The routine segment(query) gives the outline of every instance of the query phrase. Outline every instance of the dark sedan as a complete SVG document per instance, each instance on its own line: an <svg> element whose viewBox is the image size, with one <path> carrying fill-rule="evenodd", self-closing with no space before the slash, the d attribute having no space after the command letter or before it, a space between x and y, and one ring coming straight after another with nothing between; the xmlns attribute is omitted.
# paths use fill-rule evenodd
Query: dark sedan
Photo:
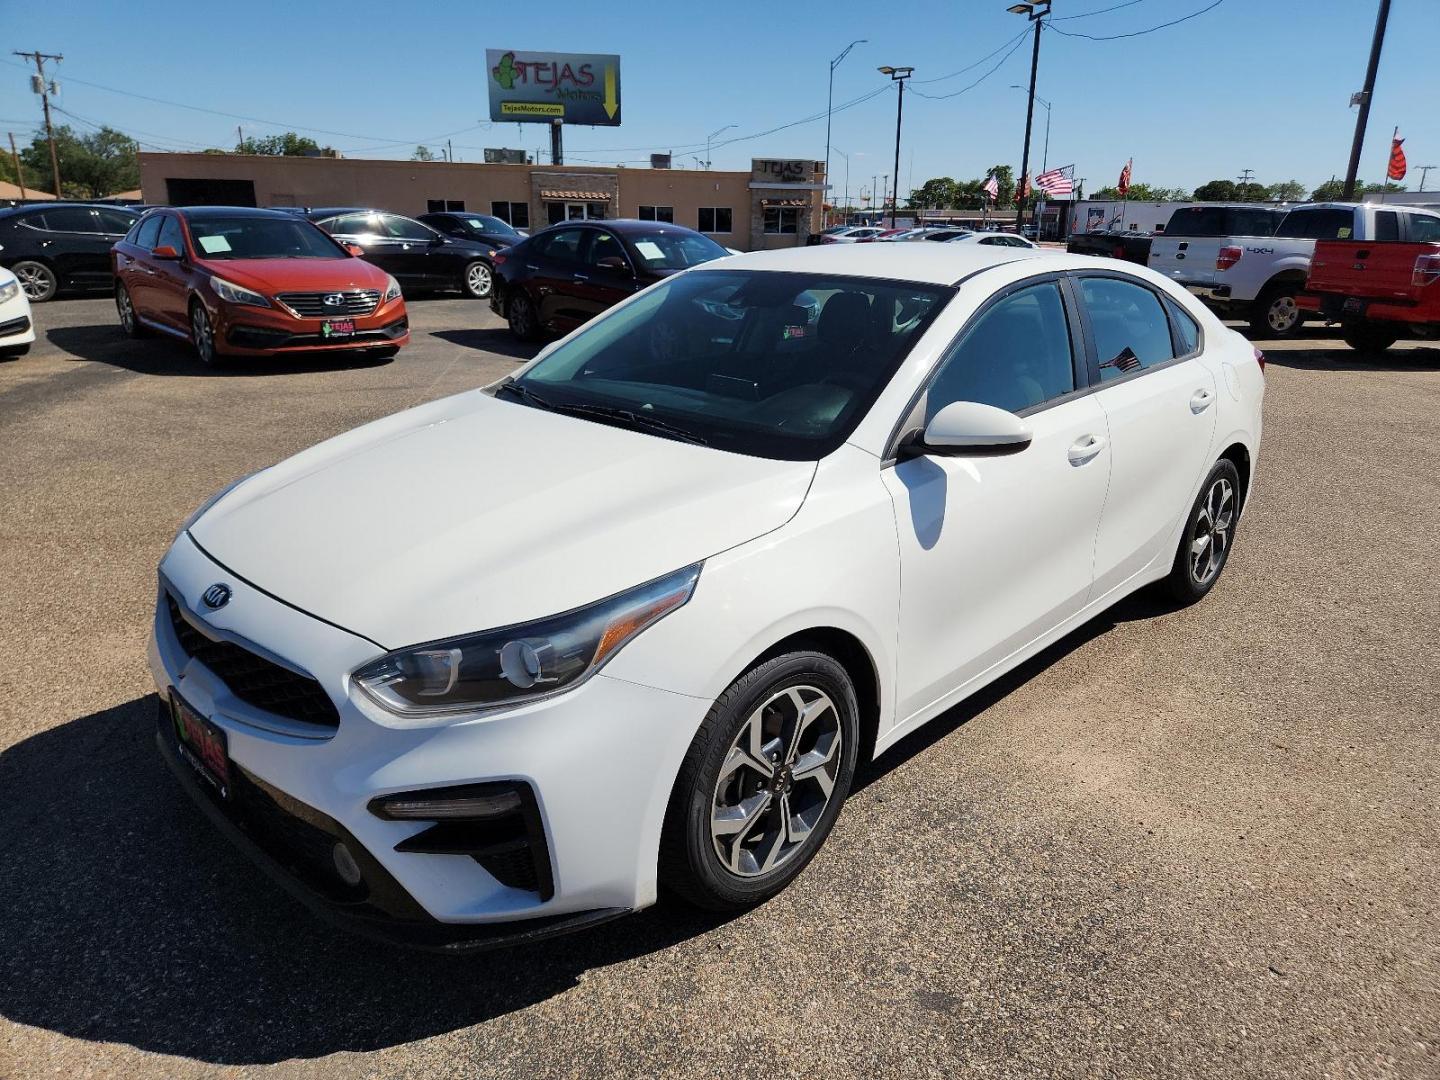
<svg viewBox="0 0 1440 1080"><path fill-rule="evenodd" d="M522 340L534 340L545 334L563 334L647 286L686 268L729 255L728 251L704 235L681 226L635 220L571 221L547 228L513 247L495 253L495 285L490 298L492 310L507 319L512 332Z"/></svg>
<svg viewBox="0 0 1440 1080"><path fill-rule="evenodd" d="M419 216L419 221L448 236L480 242L494 248L508 247L518 243L529 235L516 229L498 217L466 212L448 211L428 213Z"/></svg>
<svg viewBox="0 0 1440 1080"><path fill-rule="evenodd" d="M73 203L54 203L46 205L27 205L0 210L0 265L11 269L32 304L52 300L61 289L110 289L113 281L110 266L110 247L125 235L140 215L127 207Z"/></svg>
<svg viewBox="0 0 1440 1080"><path fill-rule="evenodd" d="M495 245L445 235L413 218L368 208L333 207L308 209L303 214L343 244L358 248L364 258L392 274L406 290L459 290L462 294L481 300L491 295Z"/></svg>

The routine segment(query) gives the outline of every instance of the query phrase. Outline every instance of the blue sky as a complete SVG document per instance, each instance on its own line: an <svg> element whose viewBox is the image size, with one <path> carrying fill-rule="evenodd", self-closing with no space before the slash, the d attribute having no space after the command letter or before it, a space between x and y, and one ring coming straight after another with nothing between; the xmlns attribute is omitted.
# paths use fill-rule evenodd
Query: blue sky
<svg viewBox="0 0 1440 1080"><path fill-rule="evenodd" d="M479 160L483 146L538 147L546 134L540 125L489 125L483 74L485 48L616 52L622 56L623 127L567 130L568 160L610 164L673 148L677 165L703 155L706 134L731 123L711 154L716 168L747 168L751 156L824 158L827 62L855 38L866 38L836 71L835 102L840 106L888 83L877 65L913 65L916 77L906 95L900 190L934 176L976 177L997 161L1019 166L1026 96L1010 86L1028 81L1029 39L1004 58L1025 20L1006 12L1006 0L780 5L737 0L725 4L443 3L405 5L356 0L341 5L251 0L240 7L151 0L139 6L103 2L37 3L0 0L0 128L22 138L38 122L39 104L10 48L64 53L59 103L75 127L107 122L155 148L233 147L236 123L256 136L294 128L353 156L408 157L418 141L439 145L448 133L461 160ZM1134 156L1136 181L1184 188L1250 168L1263 183L1292 178L1312 186L1346 169L1354 116L1347 99L1361 85L1377 5L1373 0L1225 0L1213 10L1177 26L1124 40L1095 41L1048 32L1042 43L1039 94L1053 103L1048 163L1074 165L1090 190L1113 182L1126 159ZM1413 189L1422 164L1440 164L1440 111L1435 108L1433 45L1440 25L1438 0L1394 0L1361 172L1362 179L1379 180L1394 125L1407 139ZM851 194L892 170L896 96L889 90L834 115L833 145L848 153ZM1111 7L1124 0L1055 0L1056 29L1101 36L1142 30L1199 10L1213 0L1137 0L1109 13L1057 21ZM207 114L128 95L166 99L273 123ZM726 142L818 114L819 119L755 138ZM1042 154L1045 113L1038 105L1034 158ZM837 189L846 183L845 159L831 158ZM999 48L997 55L952 78L927 83L973 64Z"/></svg>

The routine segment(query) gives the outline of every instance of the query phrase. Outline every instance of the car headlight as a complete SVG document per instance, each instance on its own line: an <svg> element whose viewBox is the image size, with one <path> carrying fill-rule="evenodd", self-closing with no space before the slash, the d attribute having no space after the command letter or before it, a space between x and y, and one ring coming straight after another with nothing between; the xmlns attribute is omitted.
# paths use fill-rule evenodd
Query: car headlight
<svg viewBox="0 0 1440 1080"><path fill-rule="evenodd" d="M20 286L17 280L11 282L0 284L0 303L8 302L20 294Z"/></svg>
<svg viewBox="0 0 1440 1080"><path fill-rule="evenodd" d="M261 469L241 477L229 483L208 497L183 521L172 540L172 544L182 535L186 532L217 502L238 486L265 469Z"/></svg>
<svg viewBox="0 0 1440 1080"><path fill-rule="evenodd" d="M702 564L695 564L630 590L564 614L527 623L425 644L394 652L354 672L354 681L368 697L392 714L419 722L426 718L478 711L546 697L575 687L596 672L631 639L690 600Z"/></svg>
<svg viewBox="0 0 1440 1080"><path fill-rule="evenodd" d="M230 303L263 307L271 306L269 300L258 292L226 280L217 276L212 276L210 280L212 288L221 300Z"/></svg>
<svg viewBox="0 0 1440 1080"><path fill-rule="evenodd" d="M383 298L382 303L397 299L401 297L401 288L399 283L394 276L387 276L387 286Z"/></svg>

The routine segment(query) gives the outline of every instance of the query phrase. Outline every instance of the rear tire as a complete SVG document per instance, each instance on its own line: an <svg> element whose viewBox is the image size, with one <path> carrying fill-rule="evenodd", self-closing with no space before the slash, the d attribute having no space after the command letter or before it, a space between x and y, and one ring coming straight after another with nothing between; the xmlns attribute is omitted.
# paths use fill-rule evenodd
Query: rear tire
<svg viewBox="0 0 1440 1080"><path fill-rule="evenodd" d="M510 330L520 341L531 342L540 338L540 326L533 304L523 289L516 289L507 306L507 317Z"/></svg>
<svg viewBox="0 0 1440 1080"><path fill-rule="evenodd" d="M1245 492L1241 489L1239 473L1234 463L1227 459L1220 459L1208 474L1192 507L1169 574L1164 583L1171 597L1181 606L1196 603L1214 587L1227 563L1233 544Z"/></svg>
<svg viewBox="0 0 1440 1080"><path fill-rule="evenodd" d="M714 703L690 746L672 792L662 836L659 866L660 881L666 888L699 907L717 911L740 911L770 899L797 877L823 844L850 789L859 750L858 704L851 679L837 660L818 652L795 651L760 664L735 681Z"/></svg>
<svg viewBox="0 0 1440 1080"><path fill-rule="evenodd" d="M463 294L474 299L488 299L493 288L493 272L489 263L484 260L477 259L467 265L461 275L460 288Z"/></svg>
<svg viewBox="0 0 1440 1080"><path fill-rule="evenodd" d="M52 300L58 291L58 279L55 273L47 264L34 260L21 260L10 267L16 276L26 297L32 304L46 302Z"/></svg>
<svg viewBox="0 0 1440 1080"><path fill-rule="evenodd" d="M116 284L115 299L120 325L127 336L133 339L137 339L149 336L149 332L139 320L127 289L123 284Z"/></svg>
<svg viewBox="0 0 1440 1080"><path fill-rule="evenodd" d="M1284 339L1297 335L1304 323L1303 314L1297 303L1298 285L1275 285L1264 290L1251 307L1249 325L1253 336L1274 339Z"/></svg>
<svg viewBox="0 0 1440 1080"><path fill-rule="evenodd" d="M1346 344L1359 353L1367 355L1378 356L1384 353L1393 346L1400 336L1398 332L1379 325L1367 323L1358 323L1343 327L1341 335Z"/></svg>

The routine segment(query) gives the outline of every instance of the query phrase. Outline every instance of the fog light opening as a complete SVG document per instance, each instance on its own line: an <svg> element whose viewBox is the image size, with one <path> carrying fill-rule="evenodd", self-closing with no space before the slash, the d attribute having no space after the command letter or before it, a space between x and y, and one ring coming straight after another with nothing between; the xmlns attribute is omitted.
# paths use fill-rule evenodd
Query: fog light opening
<svg viewBox="0 0 1440 1080"><path fill-rule="evenodd" d="M362 872L352 853L343 842L336 842L332 849L332 859L336 872L345 884L352 887L359 885L362 879Z"/></svg>

